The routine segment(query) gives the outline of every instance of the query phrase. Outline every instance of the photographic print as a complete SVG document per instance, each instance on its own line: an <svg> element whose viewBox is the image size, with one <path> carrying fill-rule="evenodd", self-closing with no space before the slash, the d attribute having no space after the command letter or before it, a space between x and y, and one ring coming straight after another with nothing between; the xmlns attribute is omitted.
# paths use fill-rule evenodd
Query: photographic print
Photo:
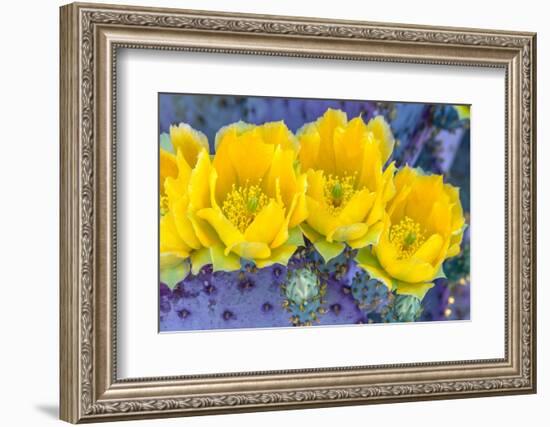
<svg viewBox="0 0 550 427"><path fill-rule="evenodd" d="M73 3L60 8L60 220L59 259L60 419L74 423L160 418L537 393L537 161L536 127L537 35L531 32L416 25L114 5ZM487 255L471 268L471 255Z"/></svg>
<svg viewBox="0 0 550 427"><path fill-rule="evenodd" d="M470 320L470 106L389 101L285 98L237 95L219 95L160 93L158 98L159 146L159 328L161 332L208 330Z"/></svg>

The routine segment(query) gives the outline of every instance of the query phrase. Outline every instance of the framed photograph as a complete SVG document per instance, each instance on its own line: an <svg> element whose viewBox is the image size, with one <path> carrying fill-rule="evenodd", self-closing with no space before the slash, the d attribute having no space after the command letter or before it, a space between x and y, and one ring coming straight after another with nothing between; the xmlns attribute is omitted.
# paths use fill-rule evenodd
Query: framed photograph
<svg viewBox="0 0 550 427"><path fill-rule="evenodd" d="M536 34L513 32L86 4L73 4L61 7L61 207L60 359L61 419L74 423L84 422L527 393L536 392L536 155L535 134Z"/></svg>

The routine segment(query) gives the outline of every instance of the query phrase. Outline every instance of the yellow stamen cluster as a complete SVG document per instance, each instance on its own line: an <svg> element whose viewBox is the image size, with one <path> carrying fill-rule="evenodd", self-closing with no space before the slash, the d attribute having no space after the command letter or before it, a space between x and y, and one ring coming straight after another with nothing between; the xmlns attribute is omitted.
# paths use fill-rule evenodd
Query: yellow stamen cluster
<svg viewBox="0 0 550 427"><path fill-rule="evenodd" d="M399 253L399 258L402 259L410 258L419 248L424 242L426 233L422 231L419 224L406 215L400 222L391 227L389 239L396 247Z"/></svg>
<svg viewBox="0 0 550 427"><path fill-rule="evenodd" d="M338 214L353 196L356 192L355 185L355 176L344 175L343 177L330 174L326 176L324 186L324 198L329 211L334 215Z"/></svg>
<svg viewBox="0 0 550 427"><path fill-rule="evenodd" d="M259 185L253 185L237 186L233 183L231 191L227 195L222 206L222 211L230 222L237 227L240 231L244 233L248 227L253 221L257 214L269 203L269 199L262 189Z"/></svg>

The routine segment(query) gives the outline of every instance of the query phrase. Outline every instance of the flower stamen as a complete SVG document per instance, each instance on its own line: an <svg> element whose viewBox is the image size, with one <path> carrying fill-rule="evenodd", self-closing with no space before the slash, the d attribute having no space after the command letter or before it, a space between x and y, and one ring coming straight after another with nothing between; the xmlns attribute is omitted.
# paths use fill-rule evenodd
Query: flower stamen
<svg viewBox="0 0 550 427"><path fill-rule="evenodd" d="M389 240L394 244L397 249L399 259L403 259L410 258L420 247L424 243L426 232L421 230L420 224L416 222L406 215L400 222L392 226L390 230Z"/></svg>
<svg viewBox="0 0 550 427"><path fill-rule="evenodd" d="M269 198L263 191L260 185L253 185L237 186L233 183L231 190L227 195L222 205L222 211L230 222L234 225L243 233L253 221L258 213L269 203Z"/></svg>
<svg viewBox="0 0 550 427"><path fill-rule="evenodd" d="M343 208L357 191L355 188L355 175L350 175L338 176L330 174L326 176L324 187L324 198L329 211L334 215L338 215Z"/></svg>

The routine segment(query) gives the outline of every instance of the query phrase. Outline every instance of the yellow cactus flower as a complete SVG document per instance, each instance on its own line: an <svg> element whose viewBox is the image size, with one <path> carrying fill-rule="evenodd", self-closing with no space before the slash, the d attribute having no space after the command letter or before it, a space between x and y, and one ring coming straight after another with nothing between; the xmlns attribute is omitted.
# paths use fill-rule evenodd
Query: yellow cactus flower
<svg viewBox="0 0 550 427"><path fill-rule="evenodd" d="M394 139L389 126L382 116L375 117L366 124L360 116L348 121L346 113L339 110L328 109L317 121L306 124L298 131L297 135L300 145L299 158L303 172L307 171L308 183L306 200L309 216L301 226L305 235L313 244L326 261L336 257L344 248L346 243L353 248L361 248L377 242L383 227L382 221L386 203L394 195L393 178L395 167L392 162L384 171L384 166L393 152Z"/></svg>
<svg viewBox="0 0 550 427"><path fill-rule="evenodd" d="M160 174L160 194L165 196L164 183L167 177L176 177L178 171L175 155L177 151L181 151L188 165L192 167L195 165L199 152L203 150L209 150L207 137L201 132L196 130L184 123L180 123L178 126L172 125L169 130L169 134L163 133L160 137L160 153L159 158L160 166L159 170Z"/></svg>
<svg viewBox="0 0 550 427"><path fill-rule="evenodd" d="M170 136L161 135L160 163L160 208L161 214L159 231L160 235L159 243L161 280L172 287L186 276L190 269L195 273L204 265L211 262L212 257L210 248L216 244L215 234L208 225L194 215L197 210L209 206L209 192L208 177L210 173L211 163L208 151L208 142L205 135L185 124L170 127Z"/></svg>
<svg viewBox="0 0 550 427"><path fill-rule="evenodd" d="M210 206L197 211L197 217L205 221L214 230L223 244L223 255L228 256L233 254L245 259L254 261L260 268L276 263L285 264L303 240L298 225L308 216L305 202L306 176L299 174L295 166L297 158L297 146L295 138L283 122L275 122L257 126L239 122L219 130L216 140L216 150L209 178L210 188ZM213 258L214 268L218 261L223 263L223 258L219 252L220 258Z"/></svg>
<svg viewBox="0 0 550 427"><path fill-rule="evenodd" d="M224 138L227 131L235 131L240 134L253 129L260 133L261 136L264 143L279 146L284 149L291 149L298 152L299 146L297 139L289 130L282 119L281 121L267 122L259 126L241 121L222 127L217 133L215 139L215 144L217 148L220 141Z"/></svg>
<svg viewBox="0 0 550 427"><path fill-rule="evenodd" d="M455 105L454 107L458 115L460 121L461 120L470 119L470 106L468 105Z"/></svg>
<svg viewBox="0 0 550 427"><path fill-rule="evenodd" d="M395 289L398 294L413 295L421 299L433 285L433 280L444 276L442 265L445 259L459 254L465 225L465 221L459 195L459 189L449 184L444 183L442 175L428 175L419 170L406 166L397 173L394 178L396 193L393 199L388 203L384 229L376 246L360 250L357 256L357 262L371 277L381 281L391 290Z"/></svg>
<svg viewBox="0 0 550 427"><path fill-rule="evenodd" d="M170 140L175 152L181 151L188 165L192 167L196 164L199 154L204 150L209 151L208 138L201 132L194 129L186 123L181 123L177 126L170 126Z"/></svg>
<svg viewBox="0 0 550 427"><path fill-rule="evenodd" d="M167 177L176 177L178 173L176 158L174 154L168 151L161 148L160 150L159 159L160 164L159 167L159 171L160 177L159 182L160 188L159 188L161 196L165 196L164 183Z"/></svg>

